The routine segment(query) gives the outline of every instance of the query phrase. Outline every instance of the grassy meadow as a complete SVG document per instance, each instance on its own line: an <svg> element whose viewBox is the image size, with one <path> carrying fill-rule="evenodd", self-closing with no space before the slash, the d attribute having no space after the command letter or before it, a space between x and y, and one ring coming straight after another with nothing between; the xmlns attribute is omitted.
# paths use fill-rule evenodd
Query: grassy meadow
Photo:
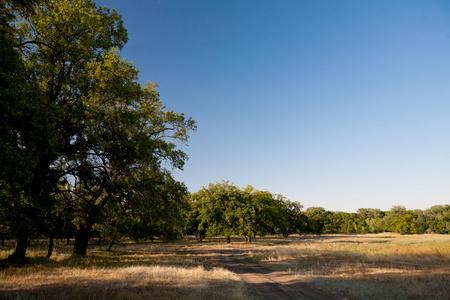
<svg viewBox="0 0 450 300"><path fill-rule="evenodd" d="M262 246L248 252L247 257L262 263L270 269L289 272L303 280L311 282L327 290L333 290L350 299L450 299L450 235L400 235L390 234L338 235L330 235L318 237L307 236L292 239L292 243L285 245Z"/></svg>
<svg viewBox="0 0 450 300"><path fill-rule="evenodd" d="M72 247L65 246L57 247L56 252L50 259L45 258L46 247L34 247L26 254L29 258L29 264L23 265L0 265L0 299L182 299L249 299L250 297L244 284L235 274L221 267L206 255L195 256L182 251L178 254L178 249L185 243L155 244L127 244L113 247L113 251L107 252L103 250L105 246L97 247L91 247L87 257L71 257ZM0 259L5 259L11 250L4 247L0 253Z"/></svg>
<svg viewBox="0 0 450 300"><path fill-rule="evenodd" d="M310 282L326 290L332 290L349 299L450 299L450 235L421 235L366 234L358 235L294 236L287 238L276 237L258 238L250 245L235 237L231 244L224 243L224 239L208 239L200 243L190 239L172 243L151 243L115 245L111 252L104 251L105 245L90 247L88 257L71 257L72 247L59 244L50 260L45 258L46 248L44 244L33 244L28 252L29 263L24 265L0 264L0 299L7 299L216 299L249 299L253 298L242 281L233 273L223 268L220 256L222 250L240 250L250 260L255 261L269 269L288 273L304 281ZM0 248L0 259L5 259L13 248L11 244Z"/></svg>

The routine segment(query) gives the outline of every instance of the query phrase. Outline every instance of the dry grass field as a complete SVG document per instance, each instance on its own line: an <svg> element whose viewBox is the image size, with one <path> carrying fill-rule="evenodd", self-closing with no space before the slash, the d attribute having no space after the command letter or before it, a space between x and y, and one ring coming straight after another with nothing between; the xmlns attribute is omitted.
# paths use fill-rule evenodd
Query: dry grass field
<svg viewBox="0 0 450 300"><path fill-rule="evenodd" d="M450 299L450 235L416 235L368 234L364 235L352 235L308 236L284 238L275 237L256 239L254 243L248 244L237 238L230 244L225 244L223 239L208 239L202 243L186 240L175 243L151 243L115 245L110 253L103 251L104 247L91 247L88 256L84 258L71 257L71 247L60 245L50 260L45 258L46 248L33 245L27 254L31 262L23 266L0 263L0 299L237 299L253 299L243 282L233 273L223 268L223 262L220 258L220 251L236 249L244 252L245 257L269 269L290 273L300 280L309 282L326 290L331 290L349 299ZM0 259L6 258L11 252L11 245L0 248Z"/></svg>
<svg viewBox="0 0 450 300"><path fill-rule="evenodd" d="M16 265L6 265L0 266L0 299L180 299L246 299L250 297L244 284L234 273L209 263L207 254L200 257L193 257L185 252L177 255L178 244L134 244L115 246L115 251L107 252L93 247L86 258L71 257L71 247L60 247L56 249L56 253L50 260L45 257L45 248L33 247L28 253L30 263L22 266ZM10 250L3 249L0 253L0 259L6 258Z"/></svg>
<svg viewBox="0 0 450 300"><path fill-rule="evenodd" d="M450 299L450 235L408 235L386 234L367 234L365 235L333 235L318 237L303 237L290 239L291 243L282 245L262 246L248 252L248 256L269 268L293 273L303 280L309 281L325 289L336 291L340 294L351 299Z"/></svg>

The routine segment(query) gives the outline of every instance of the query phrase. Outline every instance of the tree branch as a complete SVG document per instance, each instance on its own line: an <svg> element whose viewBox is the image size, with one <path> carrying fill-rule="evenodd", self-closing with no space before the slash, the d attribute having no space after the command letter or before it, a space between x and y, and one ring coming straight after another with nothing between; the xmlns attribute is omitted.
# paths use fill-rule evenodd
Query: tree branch
<svg viewBox="0 0 450 300"><path fill-rule="evenodd" d="M19 48L24 46L28 44L33 44L42 45L47 47L53 50L55 50L48 44L43 42L37 41L25 41L27 42L23 42L15 45L12 45L13 48Z"/></svg>

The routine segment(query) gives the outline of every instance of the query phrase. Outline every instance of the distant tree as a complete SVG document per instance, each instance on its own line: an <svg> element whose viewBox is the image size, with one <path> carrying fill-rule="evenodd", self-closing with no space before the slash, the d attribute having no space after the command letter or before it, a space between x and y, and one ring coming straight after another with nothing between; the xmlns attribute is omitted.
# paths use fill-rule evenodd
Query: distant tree
<svg viewBox="0 0 450 300"><path fill-rule="evenodd" d="M305 212L308 218L308 231L317 235L320 235L324 233L325 229L325 225L329 212L327 211L322 207L308 207Z"/></svg>
<svg viewBox="0 0 450 300"><path fill-rule="evenodd" d="M201 222L201 214L202 202L197 200L192 197L192 194L189 194L188 198L187 207L183 212L185 219L186 228L184 232L188 235L195 235L196 240L201 241L206 237L206 230L207 226L200 226Z"/></svg>
<svg viewBox="0 0 450 300"><path fill-rule="evenodd" d="M390 227L391 231L403 234L410 234L417 233L416 221L415 220L410 214L403 214L402 216L393 220L392 221Z"/></svg>
<svg viewBox="0 0 450 300"><path fill-rule="evenodd" d="M242 194L239 189L228 181L223 181L222 183L210 184L207 189L204 187L197 192L191 195L193 202L198 202L198 210L200 222L198 229L200 231L206 230L206 235L214 236L217 235L221 235L225 236L228 243L232 240L230 240L231 235L238 234L239 218L238 214L244 205Z"/></svg>
<svg viewBox="0 0 450 300"><path fill-rule="evenodd" d="M446 233L450 233L450 205L436 205L429 208L424 211L424 215L427 229L425 230L430 233L432 232L442 234Z"/></svg>
<svg viewBox="0 0 450 300"><path fill-rule="evenodd" d="M336 212L330 212L326 215L325 228L325 233L356 233L358 228L356 214L338 211Z"/></svg>
<svg viewBox="0 0 450 300"><path fill-rule="evenodd" d="M245 205L243 210L244 214L240 214L241 220L245 221L241 225L241 231L245 237L249 237L251 242L251 237L256 235L263 236L270 234L282 234L286 236L294 232L294 219L290 224L291 218L294 218L295 210L297 207L297 203L293 203L286 199L281 195L276 195L266 191L259 191L254 189L250 186L242 191L244 193Z"/></svg>
<svg viewBox="0 0 450 300"><path fill-rule="evenodd" d="M291 201L287 199L280 195L278 198L282 206L283 216L280 216L282 232L283 236L288 236L291 234L301 234L307 232L307 227L306 214L302 210L303 206L298 202Z"/></svg>
<svg viewBox="0 0 450 300"><path fill-rule="evenodd" d="M394 231L394 227L392 226L392 222L397 219L399 219L404 215L406 214L406 208L403 206L393 206L390 210L385 213L385 217L383 219L383 231Z"/></svg>
<svg viewBox="0 0 450 300"><path fill-rule="evenodd" d="M408 210L407 213L411 215L415 221L416 225L416 233L420 233L421 234L425 233L427 229L426 218L424 214L424 211L419 209L414 209L416 210Z"/></svg>
<svg viewBox="0 0 450 300"><path fill-rule="evenodd" d="M287 201L282 195L274 195L267 191L259 191L250 186L243 189L237 187L225 180L221 183L211 184L206 188L204 187L196 193L191 194L191 198L189 202L192 211L187 214L190 227L189 232L193 232L202 239L203 233L210 236L219 235L225 235L229 243L231 235L239 235L244 237L246 241L251 242L251 239L257 235L263 236L269 234L281 234L286 235L297 231L301 206L299 203Z"/></svg>
<svg viewBox="0 0 450 300"><path fill-rule="evenodd" d="M380 209L366 208L361 208L357 210L357 213L360 221L359 222L361 230L361 232L381 232L382 230L382 225L380 221L384 216L384 214Z"/></svg>

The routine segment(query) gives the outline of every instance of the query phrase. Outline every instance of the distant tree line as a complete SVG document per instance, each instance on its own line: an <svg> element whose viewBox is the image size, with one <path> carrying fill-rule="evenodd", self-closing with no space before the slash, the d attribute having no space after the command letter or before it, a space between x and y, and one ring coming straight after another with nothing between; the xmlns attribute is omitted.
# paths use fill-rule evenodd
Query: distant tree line
<svg viewBox="0 0 450 300"><path fill-rule="evenodd" d="M267 191L258 191L250 186L243 189L238 188L228 182L223 182L210 185L191 195L189 199L190 210L187 216L187 222L186 233L196 235L200 240L206 236L222 235L228 237L232 235L241 235L248 241L252 237L273 234L280 234L286 236L293 234L339 234L393 232L404 234L423 233L431 233L446 234L450 233L450 205L437 205L425 210L407 210L402 206L394 206L389 212L371 208L361 208L355 213L326 211L323 207L310 207L303 211L301 203L289 201L281 195L272 194Z"/></svg>
<svg viewBox="0 0 450 300"><path fill-rule="evenodd" d="M291 201L280 195L257 190L251 186L240 188L227 181L211 184L192 194L188 193L184 185L167 176L163 185L154 185L142 180L139 184L133 185L135 196L120 200L109 202L102 211L98 221L93 225L90 237L95 238L96 243L107 243L106 250L110 250L113 244L129 239L136 241L152 241L156 238L165 241L175 240L184 236L190 235L201 241L207 237L223 236L227 242L231 242L231 236L239 236L249 243L255 238L270 235L288 236L294 234L342 234L392 232L404 234L427 233L446 234L450 233L450 205L436 205L424 210L407 210L402 206L394 206L388 211L370 208L361 208L355 213L326 211L323 207L310 207L303 211L300 203ZM33 238L51 238L51 248L53 239L70 238L76 236L79 215L75 212L75 207L69 207L53 214L46 223L39 224L43 231L33 234ZM2 223L0 227L0 234L3 245L6 239L14 238L14 229ZM69 197L62 194L57 194L60 198Z"/></svg>
<svg viewBox="0 0 450 300"><path fill-rule="evenodd" d="M450 205L436 205L424 210L417 209L413 210L408 210L402 206L394 206L388 211L381 211L380 209L366 208L359 208L356 213L338 212L327 211L321 207L308 207L304 213L307 219L307 233L322 234L355 233L368 233L391 232L404 234L425 233L429 233L446 234L450 233Z"/></svg>

